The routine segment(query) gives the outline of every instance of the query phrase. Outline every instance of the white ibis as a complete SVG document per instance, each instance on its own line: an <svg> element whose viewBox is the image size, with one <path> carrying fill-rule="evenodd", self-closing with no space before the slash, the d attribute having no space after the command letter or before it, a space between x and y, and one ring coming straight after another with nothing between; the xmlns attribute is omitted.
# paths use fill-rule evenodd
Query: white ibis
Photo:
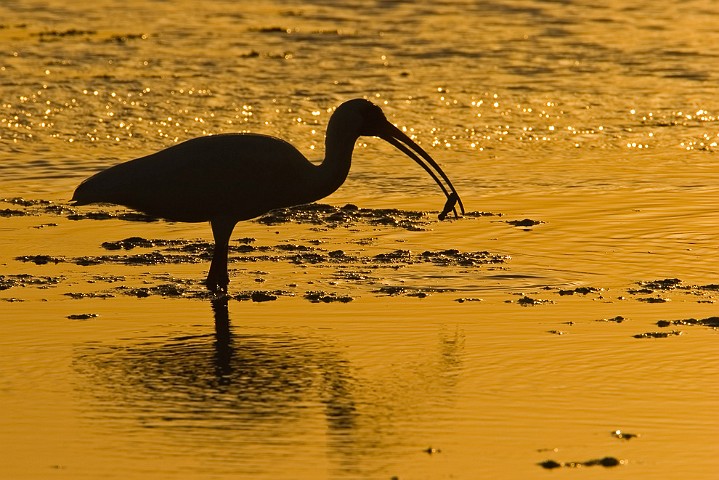
<svg viewBox="0 0 719 480"><path fill-rule="evenodd" d="M210 221L215 243L215 249L206 282L207 288L215 293L226 293L229 280L227 268L228 245L231 234L238 221L252 219L274 209L310 203L330 195L342 185L349 172L354 145L360 136L375 136L386 140L424 168L447 196L447 203L439 218L443 219L452 210L457 217L456 202L464 214L464 207L450 180L435 161L409 137L388 121L379 107L365 99L353 99L340 105L331 116L326 133L324 162L312 164L292 145L278 138L256 134L225 134L195 138L150 155L113 166L83 181L76 189L72 199L77 206L95 203L119 204L170 221L195 222Z"/></svg>

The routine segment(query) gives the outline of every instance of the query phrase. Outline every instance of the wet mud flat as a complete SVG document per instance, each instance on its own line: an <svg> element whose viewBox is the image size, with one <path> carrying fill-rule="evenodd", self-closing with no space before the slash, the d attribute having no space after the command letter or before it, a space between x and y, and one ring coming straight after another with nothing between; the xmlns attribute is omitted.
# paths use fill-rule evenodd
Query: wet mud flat
<svg viewBox="0 0 719 480"><path fill-rule="evenodd" d="M615 303L619 306L634 302L661 304L673 301L714 304L719 296L719 286L713 283L689 284L678 278L627 281L625 285L603 285L600 279L595 285L570 286L537 283L528 291L517 292L510 280L521 277L512 273L512 255L482 250L393 248L392 243L402 248L404 239L387 241L387 232L431 233L437 224L437 212L361 208L351 204L341 206L312 204L272 211L252 221L275 234L280 239L245 237L231 239L229 261L231 278L230 299L257 302L273 301L283 297L296 297L314 303L347 303L361 296L425 298L432 295L441 295L459 304L481 302L488 292L454 281L463 278L496 278L509 281L499 297L505 303L524 308L541 308L568 301ZM72 284L72 289L59 288L65 296L76 299L124 296L211 299L203 284L205 269L211 260L214 246L212 240L131 236L123 238L103 238L93 250L103 252L92 255L62 255L56 245L48 245L45 251L11 257L5 274L0 275L0 290L10 295L25 288L50 289ZM47 200L0 198L0 217L30 219L29 228L40 230L92 222L98 225L92 229L101 232L107 221L135 222L139 225L168 223L137 212L114 208L95 207L79 209ZM501 213L468 212L462 219L447 217L446 221L464 228L487 228L487 222L503 225L506 230L519 229L532 234L532 227L544 225L542 220L505 220ZM181 265L203 266L198 275L175 275ZM34 265L33 274L26 273L24 265ZM97 273L102 266L110 268L111 273ZM619 313L615 318L620 322L626 318ZM18 300L7 296L6 301Z"/></svg>
<svg viewBox="0 0 719 480"><path fill-rule="evenodd" d="M229 251L230 271L243 273L232 283L242 288L250 284L259 287L230 294L231 299L261 302L296 296L314 303L350 302L358 295L396 296L401 295L425 297L433 293L455 291L450 287L428 287L408 285L386 285L393 281L401 283L404 275L423 276L411 270L431 271L440 276L484 270L501 270L509 260L509 256L485 251L463 251L452 249L414 251L403 248L389 249L370 234L395 230L411 232L429 231L436 220L436 213L390 209L363 209L351 204L339 207L322 204L313 204L273 211L253 221L267 227L303 226L305 238L287 239L267 244L249 236L232 240ZM209 264L215 244L207 240L133 237L103 240L99 246L104 254L74 256L60 255L50 251L13 257L15 263L51 268L109 266L125 267L152 267L188 264ZM207 299L213 296L205 289L202 278L177 278L171 274L172 268L166 268L167 273L142 277L143 286L133 286L131 268L124 274L97 274L75 269L92 291L64 292L71 298L111 298L117 295L177 297ZM4 217L54 218L58 221L44 221L32 228L53 228L61 221L80 222L90 221L99 222L114 220L152 224L161 221L136 212L122 210L78 209L44 200L3 199L10 207L0 211ZM314 289L302 291L295 282L284 282L282 288L262 289L271 274L269 266L282 265L281 269L309 270L318 277L308 283L326 286L339 291ZM65 283L66 275L48 276L19 273L0 276L0 290L36 286L45 288ZM349 241L336 243L323 237L331 231L362 233ZM471 221L499 215L483 212L469 212L464 220ZM104 283L108 288L97 290Z"/></svg>
<svg viewBox="0 0 719 480"><path fill-rule="evenodd" d="M230 250L230 292L221 307L202 284L214 249L210 240L172 232L173 225L131 211L97 207L79 209L46 201L13 198L0 203L1 220L21 225L27 239L66 229L62 243L37 240L20 255L4 250L0 275L0 305L32 309L47 303L61 307L51 315L60 324L92 329L108 324L111 311L152 308L174 313L213 305L215 320L226 328L178 335L151 340L90 343L80 348L73 364L77 374L98 386L91 395L100 405L110 404L118 393L143 402L155 397L158 387L145 384L147 373L160 368L178 388L191 388L195 377L182 362L206 359L196 365L205 383L191 392L202 399L210 390L217 423L236 420L232 413L280 391L289 395L262 407L267 415L293 401L295 395L316 395L315 385L342 385L341 397L350 389L344 359L333 359L337 371L321 372L326 357L306 353L296 339L280 339L302 353L290 362L277 354L272 335L243 333L231 327L230 319L244 327L254 321L284 333L287 320L335 313L325 323L333 328L371 312L390 326L398 312L415 320L402 326L409 329L440 320L455 329L486 328L474 338L492 338L504 324L507 345L523 344L500 355L521 355L527 344L537 345L537 370L527 370L519 383L538 377L542 388L562 390L567 381L558 374L588 347L602 353L585 362L592 365L616 350L641 364L646 358L635 352L656 352L659 358L681 347L675 342L694 341L713 334L719 326L711 310L719 297L715 282L695 283L673 277L628 279L620 283L599 276L591 283L553 282L517 268L514 252L416 245L411 236L434 234L438 213L317 204L275 211L252 222L251 236L233 238ZM571 427L593 439L582 449L574 449L561 439L534 442L523 456L532 471L588 468L599 471L632 468L643 459L633 448L652 445L652 429L616 413L603 421L633 433L618 433L586 426ZM491 228L509 235L541 235L544 221L507 221L504 215L472 212L463 218L445 220L453 227ZM591 366L579 375L583 392L591 384L611 391L598 408L610 406L614 395L632 397L630 382L618 391L606 386L621 382L610 375L596 376ZM170 424L202 420L177 414L178 406L169 401L154 413L142 413L142 422L162 431ZM426 458L441 459L462 448L438 434L411 451ZM342 422L362 408L340 397L330 408L343 412ZM462 341L456 338L441 345L443 362L449 362ZM510 401L528 394L499 373L500 386L516 394ZM405 348L403 335L377 344ZM528 369L533 362L523 358L507 370ZM251 303L263 310L256 320L246 316ZM644 370L629 374L635 382L646 381ZM77 246L67 239L93 234ZM311 373L298 387L296 377L307 376L309 362ZM196 409L198 402L188 400L181 405ZM274 367L291 369L274 377ZM539 447L547 443L560 446L548 451ZM487 372L469 377L483 379Z"/></svg>

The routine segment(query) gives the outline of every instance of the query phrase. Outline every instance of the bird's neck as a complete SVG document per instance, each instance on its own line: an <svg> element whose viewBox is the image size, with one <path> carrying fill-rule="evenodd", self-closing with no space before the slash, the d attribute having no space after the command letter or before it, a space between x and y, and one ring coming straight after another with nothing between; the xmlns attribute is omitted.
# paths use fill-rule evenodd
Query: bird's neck
<svg viewBox="0 0 719 480"><path fill-rule="evenodd" d="M321 172L322 182L326 190L325 195L329 195L338 189L344 182L350 170L353 150L359 135L353 128L346 128L331 119L327 129L325 143L325 159L319 167Z"/></svg>

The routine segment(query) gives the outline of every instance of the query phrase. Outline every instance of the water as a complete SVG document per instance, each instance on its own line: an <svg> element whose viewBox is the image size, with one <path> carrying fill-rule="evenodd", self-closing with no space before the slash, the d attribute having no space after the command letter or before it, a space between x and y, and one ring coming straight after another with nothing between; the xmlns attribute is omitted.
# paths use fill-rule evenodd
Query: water
<svg viewBox="0 0 719 480"><path fill-rule="evenodd" d="M491 2L254 2L124 1L30 1L0 3L0 193L1 209L21 212L0 216L0 292L3 332L0 354L1 477L14 478L401 478L529 478L544 474L539 461L584 462L611 456L624 462L609 473L602 465L582 468L586 477L713 478L719 473L714 412L717 406L715 329L698 325L657 326L656 321L716 317L717 197L719 193L717 75L719 10L712 1L664 2L501 1ZM210 233L206 225L68 219L69 210L47 207L39 199L63 206L80 180L100 169L200 135L240 131L263 132L289 140L312 159L322 159L325 127L333 107L350 97L369 97L444 166L470 211L495 213L437 224L429 215L419 232L355 219L345 225L248 222L237 227L234 238L251 237L257 252L232 252L231 292L276 292L276 302L230 301L227 311L200 297L208 263L200 258ZM424 172L380 140L360 139L349 179L326 203L371 209L440 210L444 200ZM177 240L195 254L159 247L108 252L100 244L135 236ZM488 251L507 260L494 264L422 261L421 252ZM131 255L155 252L179 256L181 262L137 263ZM311 303L304 296L314 292L354 298L350 303ZM681 330L680 337L637 339L635 334ZM398 249L414 256L394 263L377 259ZM505 222L527 218L544 223L524 229ZM56 259L40 265L17 257L47 255ZM640 436L627 441L609 434L617 428ZM106 259L87 266L78 258ZM318 254L317 262L296 252Z"/></svg>

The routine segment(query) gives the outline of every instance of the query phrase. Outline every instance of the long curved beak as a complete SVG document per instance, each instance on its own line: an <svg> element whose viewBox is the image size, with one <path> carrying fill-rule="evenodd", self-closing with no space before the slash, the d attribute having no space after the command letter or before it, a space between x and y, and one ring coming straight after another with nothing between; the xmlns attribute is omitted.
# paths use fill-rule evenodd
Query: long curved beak
<svg viewBox="0 0 719 480"><path fill-rule="evenodd" d="M459 217L454 203L458 203L461 213L465 213L464 207L459 195L448 177L435 161L424 150L405 134L391 123L388 122L379 129L378 136L392 145L419 164L434 180L440 187L447 198L447 202L438 219L443 220L450 211L453 211L455 217ZM446 182L446 186L441 182L440 177Z"/></svg>

